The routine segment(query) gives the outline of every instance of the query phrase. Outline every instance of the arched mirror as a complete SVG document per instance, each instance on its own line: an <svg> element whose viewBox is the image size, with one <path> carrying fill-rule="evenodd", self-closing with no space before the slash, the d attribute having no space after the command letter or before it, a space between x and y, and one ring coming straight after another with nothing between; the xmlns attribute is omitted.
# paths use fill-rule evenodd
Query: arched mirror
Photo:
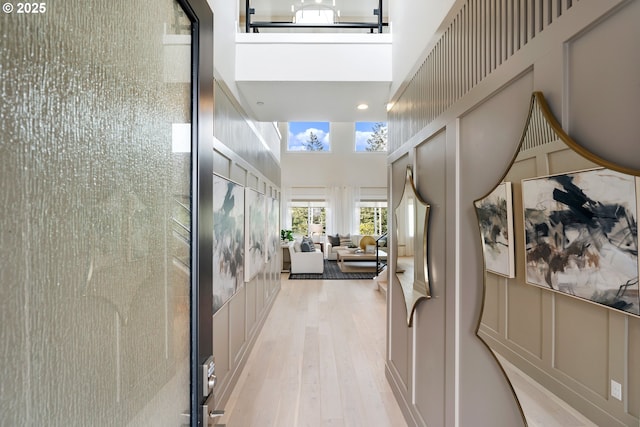
<svg viewBox="0 0 640 427"><path fill-rule="evenodd" d="M532 95L529 115L516 155L500 183L485 196L475 202L484 259L484 301L477 334L493 352L507 376L517 397L527 424L550 426L583 425L638 425L640 378L636 356L639 348L640 312L637 222L640 187L639 172L619 167L595 156L574 142L562 129L551 113L541 93L537 92Z"/></svg>
<svg viewBox="0 0 640 427"><path fill-rule="evenodd" d="M427 258L427 242L428 222L430 206L425 202L417 192L414 183L412 169L408 165L406 172L404 188L400 202L395 209L395 220L397 241L401 243L402 251L396 250L396 276L401 285L407 311L407 326L412 327L413 314L419 301L430 298Z"/></svg>

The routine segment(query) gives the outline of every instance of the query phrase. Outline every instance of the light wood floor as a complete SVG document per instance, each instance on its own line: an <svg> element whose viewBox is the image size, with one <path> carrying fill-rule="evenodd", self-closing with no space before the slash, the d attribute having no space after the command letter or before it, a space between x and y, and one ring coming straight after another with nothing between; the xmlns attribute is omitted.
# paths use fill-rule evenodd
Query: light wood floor
<svg viewBox="0 0 640 427"><path fill-rule="evenodd" d="M384 371L385 327L385 300L373 280L343 281L290 280L283 274L282 288L251 353L244 369L225 407L225 416L215 422L231 427L299 427L303 426L402 427L406 424L385 377Z"/></svg>
<svg viewBox="0 0 640 427"><path fill-rule="evenodd" d="M225 407L225 416L215 421L228 427L313 427L317 426L356 427L407 427L406 423L393 396L384 374L385 322L386 317L384 297L374 280L342 281L288 280L288 275L283 274L282 288L249 357L246 365ZM596 426L563 402L551 395L513 366L503 363L517 392L531 427Z"/></svg>

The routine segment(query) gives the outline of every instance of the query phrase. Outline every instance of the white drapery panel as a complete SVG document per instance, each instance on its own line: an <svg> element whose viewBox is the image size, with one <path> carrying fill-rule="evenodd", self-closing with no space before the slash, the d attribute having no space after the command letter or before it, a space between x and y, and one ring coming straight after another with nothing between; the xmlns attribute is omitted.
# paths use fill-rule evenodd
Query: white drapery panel
<svg viewBox="0 0 640 427"><path fill-rule="evenodd" d="M327 234L335 235L336 233L345 234L358 234L359 219L356 207L360 199L360 187L338 186L326 187L327 213Z"/></svg>
<svg viewBox="0 0 640 427"><path fill-rule="evenodd" d="M339 206L338 199L340 191L338 187L325 187L325 198L327 205L326 228L326 233L331 235L335 235L341 224L338 224L337 216L338 206Z"/></svg>
<svg viewBox="0 0 640 427"><path fill-rule="evenodd" d="M292 219L290 213L289 215L291 205L292 193L292 187L282 187L281 208L282 213L281 218L281 228L288 230L292 229Z"/></svg>

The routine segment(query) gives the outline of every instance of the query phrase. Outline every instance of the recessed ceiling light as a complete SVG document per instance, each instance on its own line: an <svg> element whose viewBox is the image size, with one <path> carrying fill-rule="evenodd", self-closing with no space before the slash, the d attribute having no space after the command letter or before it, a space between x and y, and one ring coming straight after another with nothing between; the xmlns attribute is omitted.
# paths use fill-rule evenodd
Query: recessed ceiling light
<svg viewBox="0 0 640 427"><path fill-rule="evenodd" d="M265 105L264 104L264 102L262 101L258 101L255 103L259 106Z"/></svg>
<svg viewBox="0 0 640 427"><path fill-rule="evenodd" d="M368 109L368 105L364 103L360 104L357 107L358 110L364 110Z"/></svg>

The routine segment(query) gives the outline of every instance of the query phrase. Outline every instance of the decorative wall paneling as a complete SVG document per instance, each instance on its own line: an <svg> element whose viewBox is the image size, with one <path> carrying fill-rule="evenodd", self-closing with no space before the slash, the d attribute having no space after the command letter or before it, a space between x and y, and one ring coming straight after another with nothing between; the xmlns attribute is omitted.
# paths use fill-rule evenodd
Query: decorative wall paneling
<svg viewBox="0 0 640 427"><path fill-rule="evenodd" d="M417 177L424 173L432 160L416 160L415 148L446 128L446 151L438 155L445 166L446 210L452 213L444 225L446 231L445 260L429 263L444 275L445 325L432 324L411 329L402 324L405 314L398 287L389 286L387 376L410 425L435 425L424 396L416 392L416 384L431 381L424 358L415 358L416 347L421 346L432 328L445 329L446 365L437 367L445 371L444 400L444 426L490 425L503 426L524 425L510 389L494 359L471 330L480 315L482 294L482 258L472 201L488 192L506 170L522 132L528 101L533 90L542 90L564 126L588 123L589 129L602 128L586 136L589 150L606 154L612 150L611 140L618 144L610 157L621 157L638 169L637 116L632 120L627 113L640 110L640 96L636 96L640 54L627 41L635 38L640 0L523 1L471 0L456 2L457 12L450 13L431 49L398 93L389 116L390 202L401 195L402 171L406 164L414 164ZM602 425L637 425L640 408L640 365L626 362L637 360L640 349L639 318L617 314L565 296L554 297L531 286L511 289L497 280L487 285L486 324L482 327L492 335L498 331L517 343L518 358L539 370L548 368L555 347L564 354L556 358L563 370L556 369L565 389L581 383L581 376L588 376L576 393L583 402L571 402ZM586 358L595 368L587 374L583 365L569 366L577 351L556 340L573 332L566 320L578 305L577 321L596 322L594 331L605 336L590 337L586 327L575 334L581 344L609 343ZM610 378L623 378L623 402L611 398L608 388ZM624 65L614 73L618 79L603 79L607 91L598 89L599 98L590 95L613 63ZM529 315L505 309L517 299L531 301ZM539 173L540 163L533 160L522 161L522 174ZM563 152L548 157L545 167L555 168L567 161ZM624 39L624 49L611 49L610 40ZM524 143L533 151L538 144L531 140ZM602 417L607 410L616 415ZM421 308L428 312L430 301ZM602 330L600 320L609 326Z"/></svg>
<svg viewBox="0 0 640 427"><path fill-rule="evenodd" d="M637 43L640 38L640 25L637 25L640 6L636 1L624 2L623 12L614 14L606 19L606 25L595 25L568 43L565 51L567 96L565 108L566 112L562 122L570 135L588 149L602 157L619 165L638 169L636 161L640 156L637 151L630 156L627 150L631 143L628 139L628 133L634 133L636 137L633 146L638 147L637 135L640 135L637 102L640 97L640 86L638 82L640 55ZM598 60L594 62L592 53L595 48L600 52ZM611 106L617 106L616 114L611 114ZM634 82L626 86L621 86L620 82ZM603 146L600 141L608 141Z"/></svg>
<svg viewBox="0 0 640 427"><path fill-rule="evenodd" d="M389 127L389 152L399 149L401 144L425 127L516 53L581 1L578 0L469 0L463 4L459 11L445 29L437 42L395 103L387 118L394 125Z"/></svg>
<svg viewBox="0 0 640 427"><path fill-rule="evenodd" d="M640 418L640 367L638 367L636 363L629 371L628 375L629 375L628 399L629 404L628 408L629 414L637 418ZM625 326L628 328L629 343L628 341L628 350L626 357L628 361L636 361L640 360L640 320L634 319Z"/></svg>
<svg viewBox="0 0 640 427"><path fill-rule="evenodd" d="M388 378L407 420L411 420L413 416L410 410L412 400L410 390L411 383L410 378L412 371L410 356L413 352L412 347L413 342L412 335L413 330L406 327L406 308L403 294L400 289L398 292L389 292L387 301L388 311L388 343L386 369ZM389 216L388 220L389 230L394 230L397 226L395 216L392 214L400 202L404 187L407 166L412 165L412 159L409 155L405 155L390 165L390 183ZM390 271L396 271L397 249L391 244L389 256ZM396 234L391 232L390 240L396 240ZM393 319L404 319L404 322L390 321ZM397 280L391 276L389 280Z"/></svg>
<svg viewBox="0 0 640 427"><path fill-rule="evenodd" d="M422 423L432 426L445 425L445 394L441 391L446 388L446 370L441 368L447 364L446 335L444 328L431 328L430 325L444 325L446 320L445 276L440 267L446 265L446 230L449 215L446 206L446 160L445 162L447 135L444 129L416 147L414 154L416 169L420 164L420 173L414 178L417 191L431 207L429 213L429 227L427 233L427 258L433 265L429 273L429 284L431 299L421 302L417 307L414 316L414 327L421 338L414 341L414 366L419 364L424 366L422 377L413 377L410 381L413 385L416 414L429 414L423 418Z"/></svg>
<svg viewBox="0 0 640 427"><path fill-rule="evenodd" d="M609 383L612 378L634 391L638 386L638 379L626 376L637 371L635 359L628 358L625 350L637 340L628 330L628 324L640 323L637 319L608 309L602 306L575 299L527 284L521 272L513 279L507 279L488 273L487 287L491 302L485 305L480 334L506 359L600 425L638 425L638 418L630 408L638 408L638 402L629 399L630 407L628 411L623 410L617 401L609 398ZM519 186L520 180L540 176L552 175L569 171L590 169L599 166L570 151L564 143L547 140L548 144L522 150L505 179ZM517 241L524 233L521 216L515 219L514 234ZM516 260L526 259L522 244L516 246ZM515 191L514 206L520 206L520 191ZM496 323L502 312L507 317ZM606 412L613 414L619 421L613 419ZM519 269L523 270L523 262L519 261Z"/></svg>
<svg viewBox="0 0 640 427"><path fill-rule="evenodd" d="M455 136L448 146L454 159L447 164L456 169L448 174L447 192L449 200L448 211L457 213L458 218L447 223L447 251L446 268L448 272L445 285L448 311L456 313L447 317L449 333L458 328L458 334L450 352L459 352L459 364L456 368L457 382L456 386L460 404L459 421L461 426L474 425L480 419L484 425L516 426L523 425L522 417L508 384L492 354L474 333L482 308L483 295L482 272L483 266L481 245L478 225L472 202L483 196L499 181L515 150L529 109L529 103L535 74L529 70L485 98L478 99L479 103L457 118L447 128L447 134L455 132ZM442 265L434 265L435 268L443 269Z"/></svg>
<svg viewBox="0 0 640 427"><path fill-rule="evenodd" d="M214 136L225 144L228 148L262 174L267 179L279 186L281 178L279 157L272 150L277 150L280 145L279 136L275 130L268 135L263 135L258 132L267 128L267 124L256 125L249 119L224 83L216 79L215 86L215 109ZM265 140L265 136L271 139L279 138L275 141Z"/></svg>
<svg viewBox="0 0 640 427"><path fill-rule="evenodd" d="M251 280L238 289L235 295L217 311L213 318L213 353L216 360L216 372L218 379L216 390L216 397L220 408L224 406L236 382L255 340L276 296L280 286L280 272L281 260L277 251L277 256L264 263L262 270ZM269 197L280 199L280 166L276 156L269 152L268 147L274 145L274 141L264 141L265 135L256 134L257 129L268 129L268 127L253 124L249 121L223 84L217 81L215 104L214 173L231 180L245 187L252 188ZM275 146L279 147L280 141L275 132L270 138L276 137Z"/></svg>
<svg viewBox="0 0 640 427"><path fill-rule="evenodd" d="M532 114L528 129L523 141L522 144L521 150L524 151L549 144L557 139L556 135L548 125L545 125L545 120L540 110L535 109Z"/></svg>

